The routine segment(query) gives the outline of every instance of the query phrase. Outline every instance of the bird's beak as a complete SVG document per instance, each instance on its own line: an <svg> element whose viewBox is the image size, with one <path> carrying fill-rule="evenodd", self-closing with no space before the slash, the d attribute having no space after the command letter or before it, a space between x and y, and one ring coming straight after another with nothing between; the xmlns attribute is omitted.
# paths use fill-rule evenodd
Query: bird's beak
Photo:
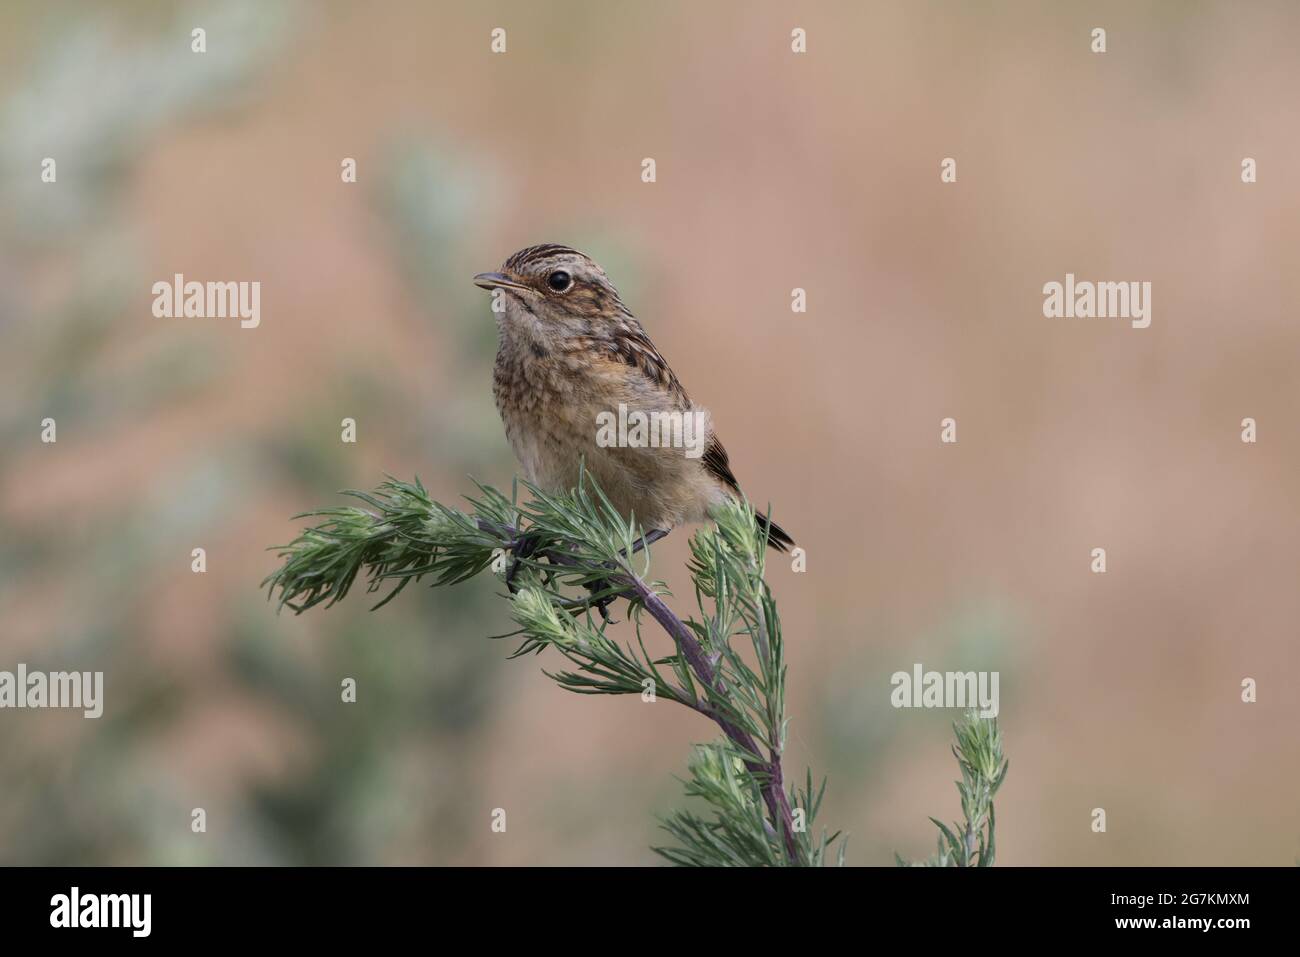
<svg viewBox="0 0 1300 957"><path fill-rule="evenodd" d="M501 288L525 290L527 287L498 272L480 273L474 277L474 283L481 288L488 290L496 288Z"/></svg>

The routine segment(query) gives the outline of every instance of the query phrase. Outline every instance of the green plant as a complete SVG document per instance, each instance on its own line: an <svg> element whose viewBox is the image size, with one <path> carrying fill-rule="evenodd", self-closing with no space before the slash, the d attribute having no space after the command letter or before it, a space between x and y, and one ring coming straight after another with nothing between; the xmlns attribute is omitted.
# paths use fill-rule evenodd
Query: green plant
<svg viewBox="0 0 1300 957"><path fill-rule="evenodd" d="M650 577L650 549L635 524L622 518L586 476L570 494L550 495L530 485L531 502L519 504L517 486L510 497L481 484L468 512L433 501L418 479L413 484L390 478L372 492L345 492L362 504L321 509L297 517L320 519L288 545L277 547L283 564L262 585L295 613L343 600L362 574L370 594L391 587L373 607L382 607L412 582L428 577L433 585L457 584L488 570L504 579L517 631L499 637L521 639L511 658L551 650L568 664L545 674L574 693L638 695L647 700L670 699L712 720L723 733L715 742L696 746L688 763L687 796L704 800L709 812L674 811L661 822L674 843L654 850L673 864L700 866L819 866L831 860L843 865L845 842L841 835L813 829L825 790L807 772L802 787L787 788L782 760L786 744L785 665L780 618L764 576L765 524L746 503L736 502L717 510L714 524L693 533L689 565L698 615L682 620L665 603L666 586ZM971 858L959 851L978 834L980 862L992 863L992 795L1006 768L989 788L982 724L957 732L966 783L967 834L950 847L944 861ZM613 599L626 599L635 640L621 644L610 635L604 607ZM673 642L668 654L652 655L642 626L647 614Z"/></svg>
<svg viewBox="0 0 1300 957"><path fill-rule="evenodd" d="M973 710L953 725L957 743L952 749L961 770L962 780L955 782L960 796L964 822L954 822L951 828L934 817L929 818L940 831L936 853L916 866L953 867L992 866L995 855L995 821L993 799L1005 778L1009 765L1003 756L1002 737L996 718L985 718ZM906 867L908 863L896 855L897 863Z"/></svg>

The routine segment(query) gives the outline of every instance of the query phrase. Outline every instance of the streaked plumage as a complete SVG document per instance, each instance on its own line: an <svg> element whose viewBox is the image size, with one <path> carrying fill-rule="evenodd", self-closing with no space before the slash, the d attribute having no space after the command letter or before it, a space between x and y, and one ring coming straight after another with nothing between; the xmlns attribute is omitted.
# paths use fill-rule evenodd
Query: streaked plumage
<svg viewBox="0 0 1300 957"><path fill-rule="evenodd" d="M624 516L632 514L645 529L669 530L679 524L705 521L711 508L740 491L725 450L713 431L707 411L695 404L599 265L583 254L563 245L547 244L521 249L506 260L500 272L475 277L481 287L501 290L505 309L497 314L499 343L494 372L494 395L510 443L529 480L549 491L566 491L577 483L580 460ZM602 447L596 442L598 414L617 411L620 404L645 413L689 411L703 420L706 438L702 457L688 457L681 447ZM768 543L781 550L794 543L784 531L772 524ZM571 279L567 288L558 289L557 276Z"/></svg>

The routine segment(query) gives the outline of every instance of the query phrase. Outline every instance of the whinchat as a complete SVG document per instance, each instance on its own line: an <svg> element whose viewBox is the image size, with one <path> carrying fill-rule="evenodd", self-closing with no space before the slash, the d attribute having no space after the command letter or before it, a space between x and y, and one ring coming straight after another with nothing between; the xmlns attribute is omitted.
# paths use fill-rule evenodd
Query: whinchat
<svg viewBox="0 0 1300 957"><path fill-rule="evenodd" d="M694 403L600 266L585 254L563 245L545 244L522 249L509 257L498 272L480 273L473 281L495 294L499 340L493 382L495 399L508 440L528 479L546 492L561 493L576 487L582 463L624 519L632 518L656 539L677 525L706 520L712 508L741 492L724 448L713 431L708 411ZM675 424L680 437L682 416L699 440L694 451L675 441L601 441L601 423L617 417L621 427L630 414L643 422ZM794 542L778 525L770 524L767 543L782 552Z"/></svg>

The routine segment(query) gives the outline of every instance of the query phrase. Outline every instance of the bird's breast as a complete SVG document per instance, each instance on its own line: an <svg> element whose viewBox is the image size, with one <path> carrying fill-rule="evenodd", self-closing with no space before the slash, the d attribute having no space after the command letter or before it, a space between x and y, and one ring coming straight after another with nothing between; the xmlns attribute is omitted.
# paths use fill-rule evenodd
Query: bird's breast
<svg viewBox="0 0 1300 957"><path fill-rule="evenodd" d="M523 349L502 349L498 354L494 375L494 396L511 447L530 481L552 491L562 491L572 486L577 475L577 462L585 454L588 443L594 444L594 427L586 421L586 403L580 370L571 369L561 358L541 349L527 346Z"/></svg>

